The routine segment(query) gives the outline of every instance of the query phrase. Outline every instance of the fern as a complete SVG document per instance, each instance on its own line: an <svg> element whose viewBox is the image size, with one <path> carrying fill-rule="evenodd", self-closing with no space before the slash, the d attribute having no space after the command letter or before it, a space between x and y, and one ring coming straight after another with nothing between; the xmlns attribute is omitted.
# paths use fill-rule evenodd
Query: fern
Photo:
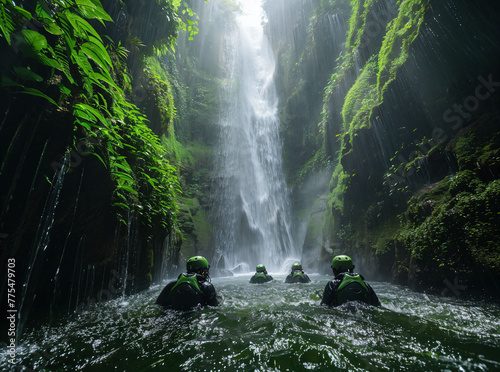
<svg viewBox="0 0 500 372"><path fill-rule="evenodd" d="M10 0L1 0L0 11L0 31L7 41L8 44L11 45L11 33L13 33L15 29L13 20L8 11L8 8L13 6L12 1Z"/></svg>
<svg viewBox="0 0 500 372"><path fill-rule="evenodd" d="M112 21L111 17L105 12L99 0L76 0L77 5L80 13L82 17L89 19L95 19L99 20L103 25L105 21Z"/></svg>
<svg viewBox="0 0 500 372"><path fill-rule="evenodd" d="M116 48L111 42L106 46L103 39L87 20L96 20L103 24L112 20L104 10L99 0L37 0L35 8L35 17L41 26L35 31L23 25L34 16L25 10L14 5L13 0L0 0L0 32L10 46L16 42L20 53L11 52L11 65L1 77L1 86L15 94L26 94L42 98L54 105L60 104L73 115L74 132L98 139L93 151L103 164L107 166L114 181L113 204L119 216L124 221L123 214L134 209L145 223L171 228L175 223L177 206L175 202L176 194L180 192L176 168L169 164L159 138L147 127L147 119L136 106L126 101L124 92L113 78L119 76L120 85L130 85L130 78L125 72L128 51L120 43ZM46 86L57 86L59 91L49 90ZM171 7L172 0L161 0ZM173 41L170 34L162 40ZM188 26L195 27L195 21L190 21ZM193 17L194 13L186 11L188 17ZM176 11L182 4L176 1ZM121 71L112 71L118 65ZM138 38L137 46L142 47Z"/></svg>

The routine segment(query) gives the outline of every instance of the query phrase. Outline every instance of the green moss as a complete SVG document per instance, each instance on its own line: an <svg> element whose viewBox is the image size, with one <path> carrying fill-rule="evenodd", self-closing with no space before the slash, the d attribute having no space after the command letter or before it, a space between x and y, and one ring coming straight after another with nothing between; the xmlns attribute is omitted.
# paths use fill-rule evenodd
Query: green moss
<svg viewBox="0 0 500 372"><path fill-rule="evenodd" d="M429 6L429 0L404 0L400 6L398 15L389 25L379 54L378 65L379 69L378 74L378 91L382 97L388 86L396 77L397 70L402 66L407 59L410 47L413 42L418 35L421 26L424 20L424 16Z"/></svg>
<svg viewBox="0 0 500 372"><path fill-rule="evenodd" d="M146 102L153 101L155 109L159 112L160 124L163 129L166 129L173 120L175 116L176 110L174 104L173 90L170 82L170 78L165 70L161 67L160 63L156 57L147 57L144 61L144 73L146 78L145 89L147 93Z"/></svg>
<svg viewBox="0 0 500 372"><path fill-rule="evenodd" d="M185 150L188 152L194 168L194 170L203 170L201 169L210 170L212 167L212 147L200 142L196 141L190 141L185 146Z"/></svg>
<svg viewBox="0 0 500 372"><path fill-rule="evenodd" d="M330 209L334 210L341 214L343 213L344 207L344 195L346 190L349 186L350 180L350 175L343 171L343 166L339 163L334 172L333 173L332 178L330 182L330 187L331 191L328 197L327 203Z"/></svg>
<svg viewBox="0 0 500 372"><path fill-rule="evenodd" d="M416 38L428 5L428 0L406 0L400 5L398 17L388 25L387 32L378 55L373 55L364 65L360 74L345 97L342 112L344 132L343 141L341 148L344 157L353 150L351 146L351 140L359 130L369 129L371 125L370 120L374 108L381 104L384 92L390 83L395 79L397 70L406 60L410 46ZM347 71L353 67L354 52L359 45L363 34L367 16L372 6L372 1L355 0L351 2L352 10L349 30L346 43L348 53L342 57L342 61L328 86L325 90L323 114L323 126L327 122L329 113L328 102L335 87L346 78ZM339 195L344 191L345 187L340 185L331 196L332 206L343 208Z"/></svg>
<svg viewBox="0 0 500 372"><path fill-rule="evenodd" d="M299 169L295 178L294 183L301 185L309 176L326 170L332 166L330 158L326 156L324 148L322 148L316 152L313 157L308 160L306 164L305 164Z"/></svg>
<svg viewBox="0 0 500 372"><path fill-rule="evenodd" d="M378 101L376 87L376 69L377 63L375 58L371 58L365 65L360 75L345 97L342 113L344 124L344 130L350 133L352 139L355 131L370 126L370 118L372 109L376 106Z"/></svg>
<svg viewBox="0 0 500 372"><path fill-rule="evenodd" d="M481 191L484 186L482 182L477 178L475 173L469 170L466 170L459 172L448 179L450 180L449 185L448 192L450 196L455 196L461 193L468 192L473 193L471 192Z"/></svg>
<svg viewBox="0 0 500 372"><path fill-rule="evenodd" d="M182 254L187 257L198 254L208 254L213 237L213 227L209 221L197 198L191 198L181 197L179 200L179 224L181 229L184 233L184 239L182 247Z"/></svg>
<svg viewBox="0 0 500 372"><path fill-rule="evenodd" d="M173 164L179 169L184 169L193 165L193 159L190 153L181 143L176 140L175 132L173 127L169 127L166 134L162 136L161 142L165 149L168 157Z"/></svg>
<svg viewBox="0 0 500 372"><path fill-rule="evenodd" d="M391 167L392 172L396 174L400 172L401 167L403 167L403 171L405 176L421 170L422 166L425 162L424 160L427 156L427 158L432 157L435 152L441 151L444 146L442 142L438 142L427 152L424 154L417 143L417 149L413 151L409 161L398 164ZM424 137L420 144L428 143L426 137ZM398 151L391 160L392 161L397 158Z"/></svg>
<svg viewBox="0 0 500 372"><path fill-rule="evenodd" d="M500 180L496 180L487 184L482 183L469 171L465 171L454 177L447 178L441 182L439 186L412 199L406 213L407 224L401 232L399 238L409 249L413 258L418 260L430 272L434 271L447 274L459 272L471 274L477 268L493 267L496 274L500 273L499 267L500 261L500 243L497 238L497 228L500 224ZM447 192L448 189L453 190L453 195Z"/></svg>
<svg viewBox="0 0 500 372"><path fill-rule="evenodd" d="M196 233L197 241L199 245L202 249L207 250L210 246L211 242L213 238L213 225L210 223L206 214L201 208L193 217L194 226Z"/></svg>
<svg viewBox="0 0 500 372"><path fill-rule="evenodd" d="M369 230L370 234L370 239L369 246L373 248L375 254L380 255L388 253L391 249L391 245L394 238L399 232L401 228L399 218L396 216L394 216L384 220L383 223L379 224L375 226Z"/></svg>
<svg viewBox="0 0 500 372"><path fill-rule="evenodd" d="M500 132L497 130L498 122L492 114L484 116L479 120L461 131L447 146L447 150L453 153L457 160L460 170L470 169L476 172L481 169L500 169Z"/></svg>
<svg viewBox="0 0 500 372"><path fill-rule="evenodd" d="M354 65L355 53L360 45L365 29L367 16L370 11L373 4L373 0L351 0L351 16L349 20L349 28L346 39L346 49L344 54L341 54L337 60L339 64L332 75L329 83L326 88L323 100L322 121L321 125L324 130L330 114L329 103L335 89L338 86L347 78L349 71L351 71ZM370 92L366 92L368 97L372 98L373 89L369 88ZM345 110L354 116L353 112L349 107ZM363 77L361 85L367 83ZM360 87L358 86L355 90L359 93ZM344 125L350 122L344 119Z"/></svg>
<svg viewBox="0 0 500 372"><path fill-rule="evenodd" d="M351 3L352 10L351 15L349 22L349 27L348 34L346 42L346 47L347 51L349 51L357 49L361 42L362 37L365 30L366 20L368 14L373 4L373 0L352 0Z"/></svg>
<svg viewBox="0 0 500 372"><path fill-rule="evenodd" d="M388 86L396 77L396 73L406 60L408 56L409 48L417 36L428 6L428 0L407 0L402 3L398 17L390 23L379 54L371 57L363 67L361 73L345 97L342 112L345 132L350 132L352 138L355 131L370 126L371 111L382 102L384 93ZM347 37L346 46L348 53L345 57L337 73L332 76L332 81L326 90L325 99L332 92L334 87L344 78L347 71L352 68L354 55L350 50L355 50L360 44L364 29L367 15L372 5L371 1L362 1L358 0L352 2L353 9L350 21L350 29ZM328 110L324 107L324 122Z"/></svg>
<svg viewBox="0 0 500 372"><path fill-rule="evenodd" d="M371 128L371 116L374 108L381 104L383 100L383 94L391 82L395 79L397 70L406 60L410 46L416 38L428 5L428 0L406 0L400 5L398 17L388 25L388 30L378 55L373 55L364 65L361 72L349 90L345 97L342 111L344 134L342 146L342 152L344 156L353 151L351 141L356 135L358 131ZM353 67L354 51L359 47L363 34L367 16L372 6L372 1L353 0L351 4L352 10L349 30L346 43L347 52L325 91L322 126L325 126L329 115L329 99L337 85L346 78L347 72ZM331 197L332 205L342 208L338 194L344 189L341 185Z"/></svg>

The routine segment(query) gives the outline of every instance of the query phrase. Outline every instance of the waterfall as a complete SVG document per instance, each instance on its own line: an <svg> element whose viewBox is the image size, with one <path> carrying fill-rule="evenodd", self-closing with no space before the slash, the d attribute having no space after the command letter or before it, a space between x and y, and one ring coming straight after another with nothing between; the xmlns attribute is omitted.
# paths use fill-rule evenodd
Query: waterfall
<svg viewBox="0 0 500 372"><path fill-rule="evenodd" d="M292 241L289 193L283 175L279 132L278 99L273 79L275 63L271 48L264 32L266 18L259 0L241 0L241 13L235 19L234 30L226 31L221 61L225 76L222 94L222 104L219 122L220 146L215 155L216 170L217 174L214 197L215 225L215 242L217 252L227 268L232 269L253 270L256 264L264 264L271 270L278 270L286 258L300 256Z"/></svg>

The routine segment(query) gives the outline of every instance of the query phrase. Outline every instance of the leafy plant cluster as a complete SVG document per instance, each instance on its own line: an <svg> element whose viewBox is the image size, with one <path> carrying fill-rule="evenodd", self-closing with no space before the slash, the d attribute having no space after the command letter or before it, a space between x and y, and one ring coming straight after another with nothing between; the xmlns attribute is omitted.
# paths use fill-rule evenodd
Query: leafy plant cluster
<svg viewBox="0 0 500 372"><path fill-rule="evenodd" d="M344 124L344 132L349 132L351 138L354 137L356 131L364 127L369 126L371 113L372 110L379 102L377 98L378 94L375 84L376 78L376 56L373 56L366 64L361 73L345 97L342 113Z"/></svg>
<svg viewBox="0 0 500 372"><path fill-rule="evenodd" d="M500 215L498 214L500 185L498 180L486 184L479 181L471 171L464 171L446 178L430 191L414 197L410 200L408 209L405 214L406 222L398 238L402 245L409 248L413 259L419 260L431 272L447 275L451 273L472 273L475 267L489 267L499 273L498 263L500 259L500 247L494 236L496 236L496 227L500 222Z"/></svg>
<svg viewBox="0 0 500 372"><path fill-rule="evenodd" d="M126 100L124 90L130 86L130 79L127 74L125 59L127 52L120 44L114 45L111 39L102 37L89 22L105 23L112 20L103 8L99 0L82 0L24 1L0 0L0 42L5 53L1 63L2 89L8 90L11 95L26 94L43 98L55 106L53 110L72 114L74 132L73 141L76 142L78 136L93 138L94 153L110 171L111 176L116 186L113 195L114 205L122 219L132 209L144 218L142 223L171 228L175 222L177 207L174 197L179 190L175 168L170 165L158 138L148 127L146 118L137 107Z"/></svg>
<svg viewBox="0 0 500 372"><path fill-rule="evenodd" d="M176 114L176 109L174 102L173 90L171 86L169 77L160 65L159 61L154 57L148 57L144 59L144 65L143 72L146 80L144 84L148 93L145 99L146 102L151 101L152 105L158 113L158 120L163 131L167 130L170 127L174 128L172 124Z"/></svg>
<svg viewBox="0 0 500 372"><path fill-rule="evenodd" d="M398 16L389 23L387 32L380 50L378 62L379 68L377 86L381 96L387 90L388 86L396 77L397 70L401 67L408 57L410 47L418 35L424 20L424 16L428 9L429 5L429 0L408 0L401 3Z"/></svg>

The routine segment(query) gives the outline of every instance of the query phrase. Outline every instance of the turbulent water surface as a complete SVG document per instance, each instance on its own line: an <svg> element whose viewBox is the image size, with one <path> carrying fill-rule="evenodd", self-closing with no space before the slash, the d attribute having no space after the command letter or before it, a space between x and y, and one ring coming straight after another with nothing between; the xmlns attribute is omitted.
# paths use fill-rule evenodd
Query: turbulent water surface
<svg viewBox="0 0 500 372"><path fill-rule="evenodd" d="M56 371L148 371L307 371L500 371L500 309L497 305L466 302L456 298L426 296L386 283L375 282L371 283L384 305L380 308L352 305L331 309L318 306L325 285L330 278L326 276L311 275L312 282L307 284L284 284L284 274L274 275L276 281L258 285L249 284L249 274L228 278L215 278L213 282L223 302L219 307L187 312L161 311L153 304L163 286L156 286L147 291L126 298L98 304L80 313L63 317L58 324L28 329L20 341L16 356L18 363L33 369ZM2 354L0 369L6 371L8 355Z"/></svg>

